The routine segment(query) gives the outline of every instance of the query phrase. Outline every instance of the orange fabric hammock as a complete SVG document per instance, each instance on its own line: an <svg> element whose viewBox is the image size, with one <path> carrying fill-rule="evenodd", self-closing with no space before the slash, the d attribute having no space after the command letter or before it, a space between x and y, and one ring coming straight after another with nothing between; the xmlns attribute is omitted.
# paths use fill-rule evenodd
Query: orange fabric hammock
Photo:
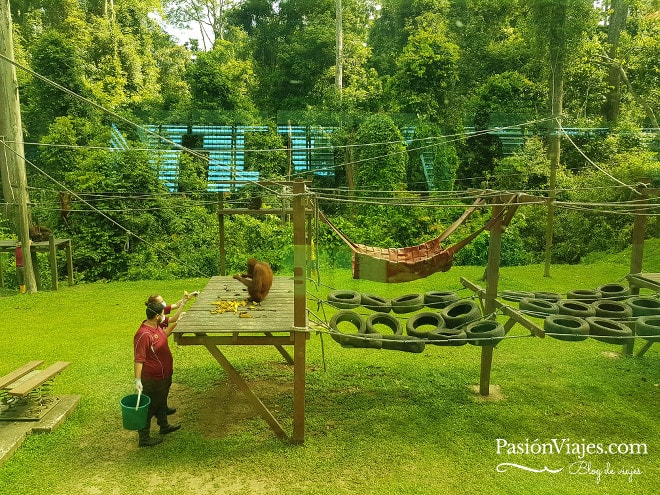
<svg viewBox="0 0 660 495"><path fill-rule="evenodd" d="M372 247L361 244L354 243L340 230L319 210L319 217L334 230L337 234L351 249L353 253L352 266L353 278L388 283L396 283L405 282L427 277L433 273L448 271L452 266L454 254L473 240L482 232L488 229L503 216L508 208L503 208L498 215L494 216L483 226L459 242L447 248L443 248L441 243L451 235L474 211L485 203L485 199L480 197L450 226L439 236L419 245L401 248L386 248ZM513 214L515 208L507 213L507 224Z"/></svg>

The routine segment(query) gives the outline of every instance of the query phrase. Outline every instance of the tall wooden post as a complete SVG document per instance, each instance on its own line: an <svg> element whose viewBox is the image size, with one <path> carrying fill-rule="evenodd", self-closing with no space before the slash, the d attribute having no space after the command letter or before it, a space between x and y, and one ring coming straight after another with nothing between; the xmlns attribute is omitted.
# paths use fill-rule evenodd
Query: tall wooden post
<svg viewBox="0 0 660 495"><path fill-rule="evenodd" d="M294 412L292 441L296 443L303 443L305 430L305 400L306 360L307 321L306 300L306 276L305 272L306 260L305 217L305 203L304 198L305 184L301 179L294 181L293 190L293 214L294 248L294 329L293 333L294 345Z"/></svg>
<svg viewBox="0 0 660 495"><path fill-rule="evenodd" d="M49 258L51 273L51 286L53 290L58 290L58 272L57 265L56 250L55 239L52 233L49 237Z"/></svg>
<svg viewBox="0 0 660 495"><path fill-rule="evenodd" d="M498 217L498 220L494 223L490 229L490 234L488 254L488 262L486 272L486 297L484 305L484 310L487 315L493 313L497 307L495 303L498 292L499 268L501 256L502 218L500 214L503 208L502 197L497 197L492 200L498 203L492 205L492 218ZM479 394L485 396L489 396L490 376L494 346L481 346L481 368Z"/></svg>
<svg viewBox="0 0 660 495"><path fill-rule="evenodd" d="M11 14L9 0L0 0L0 55L7 58L0 59L0 173L2 180L4 199L11 206L8 212L10 218L16 225L19 239L23 248L26 292L32 293L37 291L29 245L29 217L27 181L25 169L23 135L18 87L15 68L8 60L13 61L14 57Z"/></svg>
<svg viewBox="0 0 660 495"><path fill-rule="evenodd" d="M225 276L226 274L226 259L225 236L225 227L223 210L224 208L223 197L223 193L219 191L218 195L219 199L218 208L219 238L220 269L220 275Z"/></svg>
<svg viewBox="0 0 660 495"><path fill-rule="evenodd" d="M634 220L632 238L632 250L630 270L630 274L642 273L644 243L647 219L646 210L648 203L648 195L642 194L640 198L636 202L636 210ZM631 289L632 294L636 295L639 294L639 287L633 286Z"/></svg>

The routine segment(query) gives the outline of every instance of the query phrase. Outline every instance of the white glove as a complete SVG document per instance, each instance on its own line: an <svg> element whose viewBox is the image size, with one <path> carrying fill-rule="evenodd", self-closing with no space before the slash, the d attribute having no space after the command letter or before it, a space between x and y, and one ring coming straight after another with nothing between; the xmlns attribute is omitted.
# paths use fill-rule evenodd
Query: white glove
<svg viewBox="0 0 660 495"><path fill-rule="evenodd" d="M135 378L135 382L136 390L139 392L137 393L142 393L143 391L143 387L142 383L141 378Z"/></svg>

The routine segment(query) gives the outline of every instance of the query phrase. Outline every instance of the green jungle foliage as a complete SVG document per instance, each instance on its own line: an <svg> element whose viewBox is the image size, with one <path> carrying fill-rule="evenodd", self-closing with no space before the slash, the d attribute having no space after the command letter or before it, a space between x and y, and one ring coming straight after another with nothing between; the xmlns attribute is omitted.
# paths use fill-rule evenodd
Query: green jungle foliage
<svg viewBox="0 0 660 495"><path fill-rule="evenodd" d="M656 2L612 0L604 11L589 0L522 2L424 0L342 1L342 84L338 86L334 1L245 1L198 3L152 0L101 2L35 2L12 0L14 50L25 135L25 153L32 222L51 228L56 237L73 239L76 278L82 281L207 276L219 273L223 262L228 273L242 270L248 256L262 257L283 272L292 267L292 231L286 215L225 216L225 258L220 259L218 206L288 208L291 200L278 188L243 186L221 196L207 191L208 151L199 135L185 134L178 165L178 182L169 189L157 177L166 162L160 152L147 147L145 125L264 125L270 131L246 133L244 170L259 172L262 179L309 179L312 199L354 242L383 247L412 246L438 236L463 212L472 188L520 192L544 198L551 194L549 144L552 137L552 102L562 98L561 126L582 131L562 135L560 161L556 175L552 262L576 263L591 253L621 250L631 243L633 202L640 198L641 182L660 188L658 116L660 112L660 36ZM503 236L502 265L517 265L543 260L548 218L544 205L520 207ZM328 129L334 161L320 173L294 172L289 138L277 125ZM203 39L177 44L154 18L155 11L180 28L207 19ZM314 245L323 255L342 263L350 258L345 244L323 224ZM456 264L484 264L489 239L487 231L456 255ZM3 193L2 236L16 239L14 200ZM483 226L490 212L476 212L446 242L451 245ZM646 237L659 237L658 197L651 197ZM130 151L109 151L112 123L125 135ZM563 78L563 95L552 94L552 80ZM500 131L521 130L513 145ZM63 215L61 193L71 199ZM168 150L177 146L162 140L157 146ZM310 160L321 152L309 149Z"/></svg>

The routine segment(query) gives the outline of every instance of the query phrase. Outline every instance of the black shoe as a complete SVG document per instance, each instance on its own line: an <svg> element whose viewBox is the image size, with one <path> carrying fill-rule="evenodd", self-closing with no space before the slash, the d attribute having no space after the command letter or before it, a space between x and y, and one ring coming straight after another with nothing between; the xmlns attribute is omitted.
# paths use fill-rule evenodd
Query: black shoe
<svg viewBox="0 0 660 495"><path fill-rule="evenodd" d="M176 431L180 429L182 425L168 425L160 428L160 433L161 435L165 435Z"/></svg>
<svg viewBox="0 0 660 495"><path fill-rule="evenodd" d="M149 447L154 446L159 444L163 441L162 438L151 437L148 437L144 438L140 438L139 443L139 447Z"/></svg>
<svg viewBox="0 0 660 495"><path fill-rule="evenodd" d="M167 415L171 415L177 412L176 408L173 408L167 407L166 412Z"/></svg>

